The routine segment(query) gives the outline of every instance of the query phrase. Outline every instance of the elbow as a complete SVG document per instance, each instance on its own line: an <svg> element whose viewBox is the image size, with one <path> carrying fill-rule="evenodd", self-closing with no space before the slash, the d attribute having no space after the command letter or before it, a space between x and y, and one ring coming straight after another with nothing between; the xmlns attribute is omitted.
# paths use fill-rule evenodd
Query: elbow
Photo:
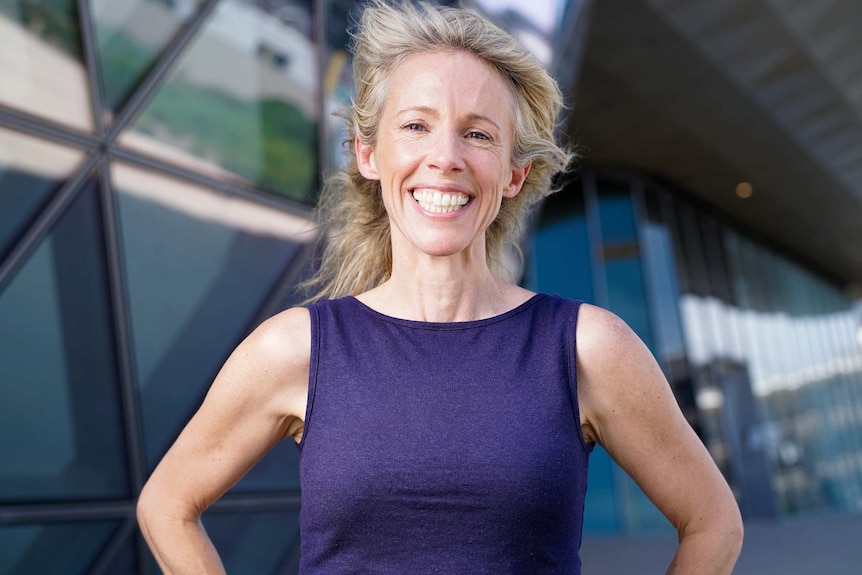
<svg viewBox="0 0 862 575"><path fill-rule="evenodd" d="M715 570L709 572L730 574L741 552L744 538L744 526L740 512L735 500L731 499L727 503L712 509L712 513L704 513L697 522L687 523L678 528L680 548L685 547L700 556L704 562Z"/></svg>
<svg viewBox="0 0 862 575"><path fill-rule="evenodd" d="M731 565L735 564L741 552L744 538L744 524L738 507L734 501L724 513L718 516L714 522L713 539L716 545L714 547L716 555L722 558L724 563Z"/></svg>
<svg viewBox="0 0 862 575"><path fill-rule="evenodd" d="M145 538L149 539L150 527L154 518L158 516L156 509L157 507L158 497L152 491L151 487L148 482L144 487L138 498L136 505L136 518L140 529Z"/></svg>
<svg viewBox="0 0 862 575"><path fill-rule="evenodd" d="M155 480L151 478L144 486L137 500L136 507L136 518L143 534L148 538L151 532L178 524L194 523L198 522L203 511L197 504L168 486L167 482Z"/></svg>
<svg viewBox="0 0 862 575"><path fill-rule="evenodd" d="M168 521L173 517L177 516L178 512L171 503L171 498L170 493L161 488L151 479L144 486L138 498L136 505L136 518L143 534L147 537L157 523Z"/></svg>
<svg viewBox="0 0 862 575"><path fill-rule="evenodd" d="M744 537L744 525L739 507L735 499L730 495L726 511L724 514L725 519L722 523L728 549L732 551L736 558L741 551Z"/></svg>
<svg viewBox="0 0 862 575"><path fill-rule="evenodd" d="M744 537L744 525L740 513L737 507L734 515L727 528L727 534L728 546L735 558L739 556L743 545Z"/></svg>

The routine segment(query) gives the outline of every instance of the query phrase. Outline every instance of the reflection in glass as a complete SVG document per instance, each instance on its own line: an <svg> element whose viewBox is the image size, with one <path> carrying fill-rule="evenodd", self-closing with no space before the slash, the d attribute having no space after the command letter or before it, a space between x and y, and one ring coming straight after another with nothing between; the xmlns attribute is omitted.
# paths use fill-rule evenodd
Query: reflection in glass
<svg viewBox="0 0 862 575"><path fill-rule="evenodd" d="M676 226L672 209L672 198L663 191L650 187L644 192L646 218L640 224L641 251L650 301L650 317L653 328L653 339L657 359L670 384L683 415L702 441L706 442L700 414L697 406L691 373L685 351L685 342L680 311L681 285L685 280L683 270L678 264L679 259L676 238Z"/></svg>
<svg viewBox="0 0 862 575"><path fill-rule="evenodd" d="M284 572L285 565L298 544L299 531L298 526L298 511L281 511L275 512L241 513L206 513L203 517L203 523L215 546L223 560L227 573L243 575L279 574Z"/></svg>
<svg viewBox="0 0 862 575"><path fill-rule="evenodd" d="M679 307L679 291L677 281L677 266L675 260L671 233L667 226L655 221L644 221L641 234L643 244L642 248L646 272L645 277L650 283L650 292L653 296L655 313L653 320L655 324L654 336L656 353L666 372L674 373L684 371L684 345Z"/></svg>
<svg viewBox="0 0 862 575"><path fill-rule="evenodd" d="M83 158L83 153L8 130L0 129L0 259L6 254L13 243L45 202L61 185Z"/></svg>
<svg viewBox="0 0 862 575"><path fill-rule="evenodd" d="M310 36L311 24L310 2L284 5L236 0L225 0L181 59L178 66L134 124L132 130L121 137L121 143L170 162L184 165L218 178L255 184L298 200L313 203L317 185L317 141L318 97L316 48Z"/></svg>
<svg viewBox="0 0 862 575"><path fill-rule="evenodd" d="M85 575L111 536L119 526L119 521L103 521L97 522L55 523L44 525L8 525L0 526L0 575L48 574Z"/></svg>
<svg viewBox="0 0 862 575"><path fill-rule="evenodd" d="M7 439L0 443L0 501L40 500L123 497L129 494L110 313L109 309L98 195L92 186L80 194L0 296L0 380L3 386L3 400L0 404L0 435Z"/></svg>
<svg viewBox="0 0 862 575"><path fill-rule="evenodd" d="M325 68L322 81L323 91L323 120L325 127L325 157L321 159L324 164L323 169L330 173L339 168L346 167L348 162L351 148L348 141L347 123L336 115L340 110L348 106L355 93L349 49L351 23L358 20L359 5L351 0L331 0L326 3L326 27Z"/></svg>
<svg viewBox="0 0 862 575"><path fill-rule="evenodd" d="M106 104L114 111L123 103L131 89L139 82L146 71L154 62L179 29L194 13L201 0L170 1L136 0L90 0L92 17L94 22L97 50Z"/></svg>
<svg viewBox="0 0 862 575"><path fill-rule="evenodd" d="M122 165L115 165L111 171L119 196L120 224L129 289L133 338L143 414L146 452L149 466L153 467L198 405L224 360L244 335L302 242L309 241L310 223L298 217L240 199L220 195L207 190ZM286 460L269 484L294 486L293 475Z"/></svg>
<svg viewBox="0 0 862 575"><path fill-rule="evenodd" d="M81 54L81 45L75 0L47 0L36 2L25 0L3 0L0 5L0 103L80 129L91 130L93 123L86 73Z"/></svg>
<svg viewBox="0 0 862 575"><path fill-rule="evenodd" d="M860 458L862 454L862 405L854 391L862 366L848 354L853 344L846 330L841 337L835 325L852 323L851 303L825 282L762 245L728 229L721 232L734 305L721 307L721 321L735 328L738 345L727 341L735 330L718 330L711 333L709 346L696 345L690 357L713 374L718 363L742 365L757 409L745 408L745 396L735 396L727 378L718 380L726 400L721 412L726 422L731 414L734 424L723 426L730 456L735 460L744 509L763 515L775 513L762 505L772 499L764 494L759 474L768 477L779 514L792 514L815 509L858 509L862 501ZM712 306L708 299L687 295L684 307L685 317L704 317ZM686 338L696 342L704 340L702 326L691 320L687 323ZM721 283L712 277L712 286Z"/></svg>

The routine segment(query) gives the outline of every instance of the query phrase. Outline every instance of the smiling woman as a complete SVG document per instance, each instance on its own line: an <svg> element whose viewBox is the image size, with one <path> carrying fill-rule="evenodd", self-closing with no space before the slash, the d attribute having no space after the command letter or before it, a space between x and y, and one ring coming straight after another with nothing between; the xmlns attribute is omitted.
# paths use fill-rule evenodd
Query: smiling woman
<svg viewBox="0 0 862 575"><path fill-rule="evenodd" d="M495 272L504 276L503 256L506 245L517 247L520 233L519 224L526 212L551 192L551 178L569 164L573 155L559 146L554 135L563 98L556 83L533 57L504 32L472 13L407 6L394 18L384 4L378 1L365 10L360 34L355 35L353 69L357 91L353 107L341 114L348 123L350 139L372 148L384 127L381 116L389 98L407 98L392 84L399 79L398 69L403 65L427 72L461 73L459 78L427 78L430 87L439 88L439 81L460 92L459 97L473 96L477 100L494 100L499 123L485 122L500 138L503 126L509 126L508 161L530 169L518 194L501 202L500 211L486 231L487 260ZM354 155L347 170L332 177L323 192L319 206L321 223L329 236L318 272L307 285L314 293L311 300L360 293L379 285L390 276L392 263L388 216L383 201L380 180L365 178ZM475 78L458 69L453 60L467 61L471 55L482 74ZM426 125L401 114L399 128L422 131ZM415 106L417 112L429 112L422 101L402 103L399 112ZM491 136L481 128L468 136L478 141ZM503 142L498 141L495 148L501 153ZM495 85L479 85L480 79Z"/></svg>
<svg viewBox="0 0 862 575"><path fill-rule="evenodd" d="M353 152L349 168L330 182L320 207L328 238L310 304L270 317L236 349L217 377L205 401L148 481L138 507L143 532L166 572L221 572L221 562L199 519L203 510L237 481L277 442L290 437L300 448L301 499L301 574L381 573L578 574L589 453L599 443L628 472L678 530L680 546L668 573L729 574L739 552L742 525L732 493L682 414L654 358L626 324L606 310L556 296L533 293L503 278L498 264L504 243L517 241L519 217L551 191L551 176L565 168L571 156L553 140L561 98L558 86L535 59L506 34L470 11L373 0L365 9L354 35L356 101L348 114Z"/></svg>

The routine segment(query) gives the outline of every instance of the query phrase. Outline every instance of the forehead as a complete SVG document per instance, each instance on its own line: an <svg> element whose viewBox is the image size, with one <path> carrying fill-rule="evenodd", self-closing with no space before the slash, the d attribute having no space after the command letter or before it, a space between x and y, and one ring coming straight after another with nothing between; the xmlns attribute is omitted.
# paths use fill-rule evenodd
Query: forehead
<svg viewBox="0 0 862 575"><path fill-rule="evenodd" d="M514 100L511 87L500 72L489 63L466 51L444 50L410 55L394 69L390 76L389 89L385 103L385 109L394 113L406 108L421 107L470 114L480 114L510 123Z"/></svg>

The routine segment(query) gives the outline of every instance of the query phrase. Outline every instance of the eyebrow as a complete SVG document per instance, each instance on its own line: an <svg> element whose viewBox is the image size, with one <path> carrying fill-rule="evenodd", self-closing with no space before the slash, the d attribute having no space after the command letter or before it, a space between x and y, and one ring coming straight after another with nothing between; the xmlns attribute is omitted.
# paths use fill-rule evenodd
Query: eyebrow
<svg viewBox="0 0 862 575"><path fill-rule="evenodd" d="M396 112L396 116L411 112L419 112L429 114L436 116L438 112L434 108L427 106L412 106L400 110ZM470 120L483 120L493 125L498 130L503 131L500 125L489 117L481 114L471 113L466 118Z"/></svg>

